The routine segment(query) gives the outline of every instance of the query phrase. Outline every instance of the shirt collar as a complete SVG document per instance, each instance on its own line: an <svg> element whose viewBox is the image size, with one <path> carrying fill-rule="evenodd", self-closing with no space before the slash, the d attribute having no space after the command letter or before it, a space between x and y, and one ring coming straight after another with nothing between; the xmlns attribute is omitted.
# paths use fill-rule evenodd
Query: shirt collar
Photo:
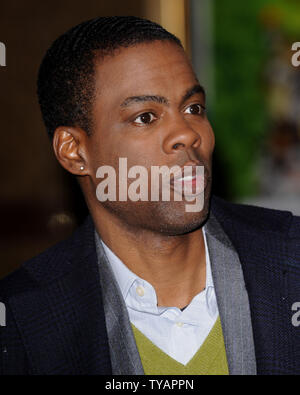
<svg viewBox="0 0 300 395"><path fill-rule="evenodd" d="M125 301L130 288L136 279L140 279L137 275L130 270L128 268L110 248L100 239L102 243L104 250L111 268L116 279L123 297Z"/></svg>
<svg viewBox="0 0 300 395"><path fill-rule="evenodd" d="M129 269L100 238L106 255L108 259L108 261L116 279L125 302L129 291L135 281L139 281L140 283L147 282L139 277ZM206 285L205 290L206 302L209 309L213 308L209 289L214 287L212 275L211 268L210 258L207 244L205 226L202 227L203 233L205 246L206 258Z"/></svg>

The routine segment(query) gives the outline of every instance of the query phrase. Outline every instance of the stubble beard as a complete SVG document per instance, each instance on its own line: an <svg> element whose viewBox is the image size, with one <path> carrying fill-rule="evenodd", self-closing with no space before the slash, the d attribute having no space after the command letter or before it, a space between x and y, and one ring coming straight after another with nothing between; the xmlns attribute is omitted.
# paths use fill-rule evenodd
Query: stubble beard
<svg viewBox="0 0 300 395"><path fill-rule="evenodd" d="M108 201L99 203L125 227L132 232L139 232L148 231L168 236L177 236L192 232L200 228L204 225L208 218L210 206L211 192L211 179L210 177L204 192L204 202L202 210L198 212L186 212L185 208L188 203L185 201L140 201L134 202L129 200L125 202L115 201L116 202Z"/></svg>

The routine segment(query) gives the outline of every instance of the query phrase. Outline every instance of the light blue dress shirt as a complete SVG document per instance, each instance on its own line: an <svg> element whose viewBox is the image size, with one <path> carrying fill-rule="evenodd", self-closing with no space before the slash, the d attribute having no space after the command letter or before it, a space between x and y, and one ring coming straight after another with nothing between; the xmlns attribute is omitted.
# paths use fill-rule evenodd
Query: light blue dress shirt
<svg viewBox="0 0 300 395"><path fill-rule="evenodd" d="M185 366L192 358L201 346L214 325L219 314L211 270L211 267L205 232L205 227L202 227L205 242L206 260L206 285L205 289L195 296L187 307L182 311L176 307L158 307L156 292L152 285L135 274L113 253L105 243L101 240L104 250L120 289L126 305L131 323L136 327L154 344L171 357Z"/></svg>

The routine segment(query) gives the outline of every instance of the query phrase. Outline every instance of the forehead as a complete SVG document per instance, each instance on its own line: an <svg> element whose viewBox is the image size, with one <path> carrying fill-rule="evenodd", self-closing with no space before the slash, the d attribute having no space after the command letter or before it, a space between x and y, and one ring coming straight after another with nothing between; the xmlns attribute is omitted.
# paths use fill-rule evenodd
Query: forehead
<svg viewBox="0 0 300 395"><path fill-rule="evenodd" d="M111 56L107 56L96 65L96 93L106 100L117 98L121 101L128 96L142 94L160 94L164 96L181 96L184 91L192 86L197 80L189 61L184 51L176 44L166 41L157 41L155 42L139 44L135 46L120 49Z"/></svg>

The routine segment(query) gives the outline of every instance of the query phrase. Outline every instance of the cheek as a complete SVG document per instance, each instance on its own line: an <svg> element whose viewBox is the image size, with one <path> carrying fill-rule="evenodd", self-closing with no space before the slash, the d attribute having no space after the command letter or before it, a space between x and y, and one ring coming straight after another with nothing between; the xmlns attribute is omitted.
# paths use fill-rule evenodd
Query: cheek
<svg viewBox="0 0 300 395"><path fill-rule="evenodd" d="M91 143L89 152L90 164L93 174L94 179L98 168L102 166L109 166L114 167L118 181L119 177L120 165L127 167L127 172L134 166L141 166L147 169L148 174L151 167L156 161L157 151L153 144L146 144L143 142L136 140L127 140L119 139L114 142L111 138L107 138L103 143L97 142ZM124 161L118 161L122 158L126 158L126 165ZM122 174L124 174L124 170L122 167ZM99 182L98 178L96 181Z"/></svg>
<svg viewBox="0 0 300 395"><path fill-rule="evenodd" d="M151 140L144 138L138 137L140 138L131 138L125 141L123 140L118 148L118 153L120 157L127 157L128 168L136 165L141 166L148 168L155 164L159 163L159 154L160 150L157 144L157 142L152 139Z"/></svg>
<svg viewBox="0 0 300 395"><path fill-rule="evenodd" d="M95 170L100 166L106 165L110 165L111 160L111 156L109 152L106 148L106 145L100 144L94 144L90 151L90 157L93 169Z"/></svg>
<svg viewBox="0 0 300 395"><path fill-rule="evenodd" d="M212 153L214 149L215 145L215 135L212 128L210 126L210 137L211 153Z"/></svg>
<svg viewBox="0 0 300 395"><path fill-rule="evenodd" d="M203 152L207 159L211 159L210 158L214 150L215 144L215 136L212 128L210 124L208 124L204 131L202 133L202 148Z"/></svg>
<svg viewBox="0 0 300 395"><path fill-rule="evenodd" d="M111 148L112 148L107 140L100 138L102 139L91 139L89 146L88 153L88 158L89 166L92 178L96 183L100 182L96 180L96 174L98 169L103 166L110 166L114 168L119 163L115 159L114 153Z"/></svg>

